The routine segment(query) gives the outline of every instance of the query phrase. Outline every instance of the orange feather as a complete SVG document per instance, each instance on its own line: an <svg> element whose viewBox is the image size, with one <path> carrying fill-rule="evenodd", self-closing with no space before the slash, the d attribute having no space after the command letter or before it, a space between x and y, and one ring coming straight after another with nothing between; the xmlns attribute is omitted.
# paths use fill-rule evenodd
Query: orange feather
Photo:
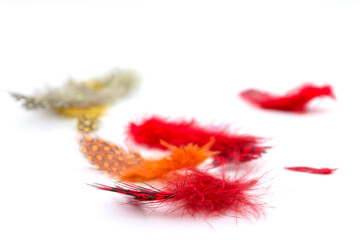
<svg viewBox="0 0 360 240"><path fill-rule="evenodd" d="M161 140L161 144L167 147L171 151L168 155L158 159L147 159L141 156L137 151L131 150L127 150L112 143L109 143L100 138L87 135L80 140L81 150L89 161L98 169L108 174L117 180L126 181L147 181L161 178L173 171L189 167L194 167L202 163L208 158L217 153L209 150L214 142L214 138L208 143L202 147L192 144L176 147Z"/></svg>

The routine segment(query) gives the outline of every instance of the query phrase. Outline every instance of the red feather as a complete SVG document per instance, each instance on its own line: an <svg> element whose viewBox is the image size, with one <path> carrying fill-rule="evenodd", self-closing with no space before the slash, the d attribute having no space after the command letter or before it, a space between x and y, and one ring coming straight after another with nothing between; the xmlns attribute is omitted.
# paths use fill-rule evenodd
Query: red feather
<svg viewBox="0 0 360 240"><path fill-rule="evenodd" d="M257 188L260 178L250 179L246 174L241 177L234 180L225 177L224 174L219 177L194 169L189 169L185 175L178 175L167 183L161 190L150 186L146 188L134 184L120 183L115 187L111 187L102 185L93 185L99 189L110 191L132 196L135 204L154 203L153 207L164 204L168 204L172 209L171 213L175 210L180 210L194 216L202 216L204 217L230 215L236 217L241 217L248 218L252 217L259 218L263 213L263 207L266 205L258 199L261 197L253 192Z"/></svg>
<svg viewBox="0 0 360 240"><path fill-rule="evenodd" d="M316 174L330 174L337 170L338 169L323 168L317 169L319 168L302 167L285 167L285 169L293 171L304 172Z"/></svg>
<svg viewBox="0 0 360 240"><path fill-rule="evenodd" d="M283 96L276 95L266 92L258 91L260 90L251 89L244 91L239 94L243 99L259 107L266 109L270 109L286 111L300 112L304 112L306 104L315 98L322 97L330 97L335 99L331 86L328 85L321 87L316 86L312 84L306 84L298 88L294 89Z"/></svg>
<svg viewBox="0 0 360 240"><path fill-rule="evenodd" d="M215 138L215 142L210 150L219 152L220 153L214 156L215 163L220 164L230 162L228 161L239 162L248 161L259 158L269 147L259 146L261 138L249 135L237 135L229 133L225 130L220 131L216 131L201 126L193 120L191 121L168 121L163 118L157 117L151 117L138 124L134 123L130 123L128 127L128 133L135 142L143 144L153 148L162 149L166 149L160 142L160 139L175 146L179 146L191 143L201 146L209 142L212 136Z"/></svg>

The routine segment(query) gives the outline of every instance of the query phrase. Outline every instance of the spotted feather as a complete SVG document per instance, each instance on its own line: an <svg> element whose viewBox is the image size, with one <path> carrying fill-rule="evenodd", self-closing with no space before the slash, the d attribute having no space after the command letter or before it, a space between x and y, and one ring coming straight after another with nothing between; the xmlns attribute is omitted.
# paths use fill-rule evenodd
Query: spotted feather
<svg viewBox="0 0 360 240"><path fill-rule="evenodd" d="M163 157L156 159L148 159L144 158L137 152L133 150L127 150L112 143L109 143L98 137L87 135L80 139L81 151L92 164L98 169L108 174L113 178L124 181L146 181L164 177L164 176L173 171L189 167L194 167L200 164L216 153L209 150L214 142L214 138L207 144L201 147L196 145L190 144L184 146L176 147L166 143L162 142L163 145L168 147L170 153Z"/></svg>

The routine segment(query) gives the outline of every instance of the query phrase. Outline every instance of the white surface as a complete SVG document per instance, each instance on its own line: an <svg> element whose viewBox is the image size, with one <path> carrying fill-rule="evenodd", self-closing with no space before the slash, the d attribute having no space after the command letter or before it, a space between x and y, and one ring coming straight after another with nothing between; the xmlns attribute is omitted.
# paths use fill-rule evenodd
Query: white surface
<svg viewBox="0 0 360 240"><path fill-rule="evenodd" d="M359 130L360 3L354 0L310 1L143 1L122 1L0 1L0 69L2 122L1 126L0 213L0 239L193 239L198 236L204 239L337 239L359 239L359 161ZM205 221L143 213L123 204L126 198L113 193L101 192L85 185L94 182L104 183L110 181L94 171L79 152L76 140L75 121L62 119L45 112L28 112L21 108L7 95L7 89L29 94L36 88L41 89L45 84L60 85L69 75L81 79L103 74L114 67L130 68L139 71L143 80L140 90L130 98L115 105L103 119L99 134L109 140L122 144L125 137L123 133L127 122L155 113L163 116L196 118L205 123L218 124L230 123L240 133L248 133L273 139L268 143L275 147L258 162L273 176L272 188L266 199L274 208L268 210L267 218L256 222L238 221L227 218L209 220L215 231ZM295 115L254 109L239 99L236 94L245 88L253 87L281 93L305 82L333 84L338 101L318 100L311 103L311 108L318 110L308 115ZM284 171L281 167L295 165L338 168L337 173L328 177Z"/></svg>

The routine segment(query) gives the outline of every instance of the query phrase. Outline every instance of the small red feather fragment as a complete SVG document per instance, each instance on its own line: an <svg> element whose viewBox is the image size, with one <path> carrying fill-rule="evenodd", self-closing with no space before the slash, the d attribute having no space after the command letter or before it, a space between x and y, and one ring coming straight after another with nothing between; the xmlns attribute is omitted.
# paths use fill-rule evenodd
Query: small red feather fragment
<svg viewBox="0 0 360 240"><path fill-rule="evenodd" d="M267 109L271 109L284 111L303 112L305 111L306 104L315 98L322 97L330 97L336 99L331 86L327 85L320 87L316 86L312 84L306 84L298 88L292 90L286 94L282 96L275 95L270 93L257 90L251 89L243 91L239 94L244 100L257 106L261 108Z"/></svg>
<svg viewBox="0 0 360 240"><path fill-rule="evenodd" d="M327 168L323 168L317 169L319 168L302 167L285 167L285 169L293 171L304 172L316 174L330 174L337 170L336 168L334 169Z"/></svg>
<svg viewBox="0 0 360 240"><path fill-rule="evenodd" d="M259 158L269 147L259 146L261 138L249 135L237 135L229 133L226 129L222 130L212 130L210 127L208 128L200 126L195 120L187 121L169 121L163 118L153 116L137 124L133 122L128 125L128 133L135 142L147 145L149 147L160 149L167 149L159 142L161 140L178 147L182 145L193 143L202 146L209 142L212 136L215 138L215 142L210 150L220 152L214 158L216 164L221 164L229 162L241 162L253 160Z"/></svg>
<svg viewBox="0 0 360 240"><path fill-rule="evenodd" d="M266 205L259 200L260 196L253 192L257 188L260 178L249 179L246 174L234 180L225 177L225 175L217 176L194 169L189 169L186 174L182 175L178 174L169 180L161 190L150 186L146 188L134 184L130 184L122 182L118 183L116 187L111 187L97 184L93 185L99 189L104 190L111 191L131 196L135 200L134 204L140 204L149 203L149 207L153 202L155 207L165 204L169 204L171 212L175 210L179 210L187 213L194 217L199 216L207 217L212 216L223 216L223 215L248 218L252 217L259 218L263 213L262 209Z"/></svg>

